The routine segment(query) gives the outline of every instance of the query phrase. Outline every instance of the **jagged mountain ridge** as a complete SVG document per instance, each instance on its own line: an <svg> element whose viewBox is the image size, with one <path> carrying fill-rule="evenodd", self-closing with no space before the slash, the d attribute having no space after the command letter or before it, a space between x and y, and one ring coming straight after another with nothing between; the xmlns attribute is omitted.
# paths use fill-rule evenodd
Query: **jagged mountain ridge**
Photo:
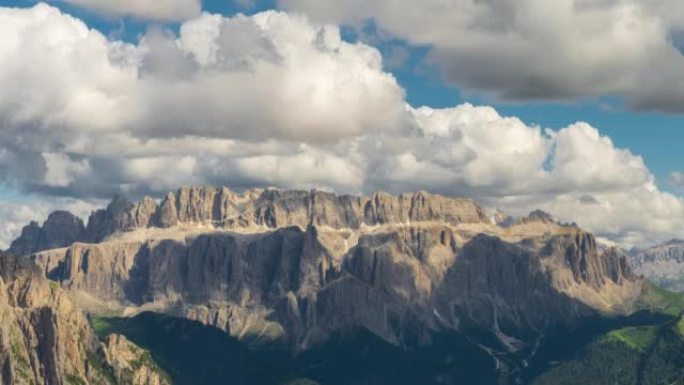
<svg viewBox="0 0 684 385"><path fill-rule="evenodd" d="M668 289L680 292L684 292L684 240L674 239L665 243L641 250L637 249L631 251L629 257L630 262L636 273L641 274L658 284Z"/></svg>
<svg viewBox="0 0 684 385"><path fill-rule="evenodd" d="M68 246L76 241L96 243L117 232L149 227L167 228L186 223L207 223L224 228L266 227L275 228L292 225L304 228L310 224L338 228L355 228L387 223L401 223L413 221L476 222L487 220L483 209L472 200L440 196L422 192L395 196L380 192L370 197L344 195L340 196L322 191L289 191L270 189L253 189L240 193L227 188L199 187L184 187L173 193L168 193L159 205L151 197L144 197L138 204L134 204L121 197L114 198L107 208L92 212L85 227L80 219L67 212L61 211L51 214L42 227L33 222L24 228L20 237L13 242L8 251L20 255L28 254L53 248ZM55 229L64 229L64 235Z"/></svg>
<svg viewBox="0 0 684 385"><path fill-rule="evenodd" d="M395 344L428 344L433 330L457 330L473 325L492 331L512 350L540 336L546 328L600 312L628 312L640 289L641 281L633 275L623 256L613 249L599 253L593 236L573 226L562 226L539 214L504 228L489 222L482 208L473 201L421 193L392 196L381 192L370 197L338 196L317 191L251 190L238 194L226 188L184 188L166 197L159 206L149 197L135 205L120 198L91 216L85 229L88 237L102 238L100 243L75 243L67 247L32 254L46 276L57 281L90 311L115 310L131 313L151 309L198 320L220 328L239 338L278 338L303 348L324 340L336 331L360 326Z"/></svg>

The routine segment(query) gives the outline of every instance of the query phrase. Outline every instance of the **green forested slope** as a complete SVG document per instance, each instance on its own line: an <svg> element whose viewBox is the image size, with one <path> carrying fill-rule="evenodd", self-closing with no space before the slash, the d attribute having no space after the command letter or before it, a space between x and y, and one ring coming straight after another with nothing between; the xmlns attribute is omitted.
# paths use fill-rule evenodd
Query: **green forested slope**
<svg viewBox="0 0 684 385"><path fill-rule="evenodd" d="M620 385L657 385L684 384L684 335L681 330L684 320L681 319L654 326L630 327L612 331L600 337L586 347L572 359L559 363L533 381L533 385L570 385L593 384Z"/></svg>

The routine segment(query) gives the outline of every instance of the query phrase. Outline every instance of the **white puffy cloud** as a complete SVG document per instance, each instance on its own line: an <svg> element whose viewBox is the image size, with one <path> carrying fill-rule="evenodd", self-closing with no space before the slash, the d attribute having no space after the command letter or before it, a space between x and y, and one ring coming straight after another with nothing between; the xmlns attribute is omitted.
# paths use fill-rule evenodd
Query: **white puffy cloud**
<svg viewBox="0 0 684 385"><path fill-rule="evenodd" d="M250 17L239 15L229 19L215 15L205 15L182 25L179 38L175 40L159 35L147 36L140 46L145 53L142 66L146 108L137 127L144 127L144 134L156 136L176 136L192 132L206 136L259 140L266 137L294 140L329 141L377 130L400 129L403 119L403 91L392 76L382 70L381 56L374 48L361 44L350 44L341 40L338 28L330 25L314 26L304 17L272 12L266 12Z"/></svg>
<svg viewBox="0 0 684 385"><path fill-rule="evenodd" d="M282 8L304 12L319 20L362 25L370 20L376 23L382 33L401 38L413 44L431 47L430 59L440 66L446 80L465 88L480 91L501 99L516 100L563 100L606 95L621 95L633 108L684 112L684 59L676 44L684 26L684 9L679 0L658 0L645 2L637 0L452 0L426 0L422 1L396 0L362 1L278 0Z"/></svg>
<svg viewBox="0 0 684 385"><path fill-rule="evenodd" d="M321 150L302 151L301 141L325 143L375 132L398 132L408 130L402 90L391 75L383 71L379 52L371 47L342 41L336 26L310 24L304 17L272 12L227 18L208 14L183 24L177 38L164 31L149 32L137 46L109 40L80 21L41 3L30 9L0 9L0 79L5 91L0 97L0 118L5 123L1 131L0 166L5 172L1 176L11 183L14 178L26 188L75 195L107 194L121 185L134 191L141 182L141 161L154 165L173 163L181 168L180 173L155 174L166 182L150 181L159 186L169 186L185 181L185 175L207 163L221 163L219 159L231 158L223 168L234 170L270 156L289 157L291 163L311 154L319 163L334 164L339 154L321 162ZM274 175L248 174L249 181L275 181ZM65 154L55 163L55 154Z"/></svg>
<svg viewBox="0 0 684 385"><path fill-rule="evenodd" d="M0 184L54 203L64 199L102 199L119 192L136 198L143 194L160 194L186 184L222 184L236 188L267 186L328 189L346 193L368 193L379 189L395 192L424 189L443 194L471 196L488 205L520 215L539 207L623 243L664 239L684 232L683 199L659 190L641 158L615 145L587 123L577 123L556 131L528 125L515 117L502 117L492 108L466 104L450 108L412 107L405 102L404 91L384 68L379 51L369 45L345 42L334 25L313 23L303 16L277 12L229 18L206 14L182 24L178 36L166 30L150 30L137 45L109 40L85 24L44 4L26 10L0 8L0 82L7 91L0 94ZM43 215L45 210L28 215L29 204L15 204L17 214L10 214L13 204L4 202L7 226L0 238L15 234L29 216Z"/></svg>
<svg viewBox="0 0 684 385"><path fill-rule="evenodd" d="M568 222L575 222L588 229L625 244L635 244L666 239L684 233L684 199L661 191L655 185L654 179L641 158L624 149L616 148L611 140L586 123L577 123L556 131L526 125L518 119L503 117L490 107L477 107L466 104L454 108L437 110L424 107L413 111L419 132L402 146L400 140L393 139L391 149L378 145L367 151L367 190L389 187L393 191L415 190L427 187L440 193L472 196L486 205L514 214L523 215L535 208L541 208Z"/></svg>
<svg viewBox="0 0 684 385"><path fill-rule="evenodd" d="M577 123L555 133L555 152L552 160L555 167L552 174L559 182L568 183L575 189L581 191L611 191L627 189L652 183L652 177L641 158L632 154L628 150L615 148L610 138L600 135L596 129L585 123Z"/></svg>
<svg viewBox="0 0 684 385"><path fill-rule="evenodd" d="M312 25L303 17L268 11L251 17L239 15L232 18L206 15L183 24L177 40L164 31L149 32L138 46L109 41L97 31L90 30L80 21L60 13L57 9L40 4L29 10L5 9L0 12L0 33L4 34L0 48L0 80L5 87L0 100L0 113L22 132L21 136L34 135L33 141L48 141L44 134L53 130L111 132L125 130L138 137L172 137L185 135L256 140L267 138L329 141L374 130L401 129L404 114L403 91L391 75L382 71L380 54L370 46L342 42L337 27ZM51 144L66 147L79 143L71 141Z"/></svg>
<svg viewBox="0 0 684 385"><path fill-rule="evenodd" d="M62 1L97 12L102 13L106 15L127 16L163 21L174 21L185 20L197 16L201 13L201 0L51 0L54 1Z"/></svg>
<svg viewBox="0 0 684 385"><path fill-rule="evenodd" d="M120 61L125 49L133 49L121 43L109 43L104 36L87 28L81 21L62 14L57 9L41 4L29 9L14 9L0 8L0 33L3 37L0 47L0 83L4 86L0 99L0 112L4 122L18 133L35 135L34 140L40 140L46 131L61 128L80 132L87 130L95 131L113 129L125 123L120 114L121 110L130 109L128 93L136 78L136 71ZM31 133L23 133L26 128Z"/></svg>

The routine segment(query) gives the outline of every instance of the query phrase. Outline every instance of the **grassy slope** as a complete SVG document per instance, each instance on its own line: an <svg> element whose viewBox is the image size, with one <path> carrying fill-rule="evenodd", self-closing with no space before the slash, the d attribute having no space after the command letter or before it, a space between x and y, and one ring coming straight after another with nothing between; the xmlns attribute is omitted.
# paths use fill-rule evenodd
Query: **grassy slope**
<svg viewBox="0 0 684 385"><path fill-rule="evenodd" d="M615 330L608 333L604 338L604 343L608 343L612 341L620 342L626 345L631 349L640 352L645 351L655 339L659 328L656 326L648 326L644 327L631 327Z"/></svg>
<svg viewBox="0 0 684 385"><path fill-rule="evenodd" d="M636 304L636 310L647 311L670 318L650 325L623 327L612 330L596 338L570 358L560 361L540 375L532 383L536 385L576 385L584 384L657 385L684 384L684 320L681 316L684 310L684 294L672 292L645 281L642 293Z"/></svg>
<svg viewBox="0 0 684 385"><path fill-rule="evenodd" d="M684 310L684 293L677 293L662 288L648 281L645 281L640 298L637 301L636 305L638 309L643 309L678 317Z"/></svg>
<svg viewBox="0 0 684 385"><path fill-rule="evenodd" d="M533 385L569 385L592 384L655 385L684 384L684 334L681 329L684 325L684 319L678 319L659 325L624 328L612 331L596 339L572 359L559 363L533 381Z"/></svg>

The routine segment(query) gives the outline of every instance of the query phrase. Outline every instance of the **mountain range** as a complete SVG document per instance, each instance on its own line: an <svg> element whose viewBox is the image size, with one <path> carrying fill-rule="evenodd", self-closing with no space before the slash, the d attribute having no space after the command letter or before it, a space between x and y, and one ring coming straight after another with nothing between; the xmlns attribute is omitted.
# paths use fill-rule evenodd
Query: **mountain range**
<svg viewBox="0 0 684 385"><path fill-rule="evenodd" d="M636 272L648 278L659 285L674 291L684 292L684 240L674 239L665 243L647 248L643 249L637 248L630 250L629 256L630 262Z"/></svg>
<svg viewBox="0 0 684 385"><path fill-rule="evenodd" d="M25 276L48 292L39 295L44 302L32 306L52 312L52 324L34 323L35 334L55 329L54 323L72 322L71 334L42 344L33 343L25 326L0 332L3 384L100 384L91 367L105 368L113 384L209 383L319 384L447 383L448 384L575 383L569 375L600 341L623 344L632 334L624 330L656 327L655 325L677 325L684 300L641 277L647 264L646 251L629 255L618 248L600 246L593 235L573 224L561 224L540 210L518 220L490 218L476 201L421 192L395 196L380 192L369 196L337 195L322 191L251 189L239 193L225 187L186 187L168 194L159 202L147 196L135 204L117 196L106 208L92 213L87 223L65 211L53 212L42 225L34 222L24 228L2 259L6 287L25 287ZM14 353L11 336L23 335L22 351L38 352L22 372L25 354ZM59 349L70 338L84 347L68 352ZM667 366L668 380L684 373L680 366ZM16 313L21 301L8 300L4 306ZM657 337L642 343L645 350L663 341ZM69 312L58 306L57 296L69 304ZM677 326L657 326L668 333ZM44 356L45 345L56 351ZM27 274L16 274L18 264Z"/></svg>

